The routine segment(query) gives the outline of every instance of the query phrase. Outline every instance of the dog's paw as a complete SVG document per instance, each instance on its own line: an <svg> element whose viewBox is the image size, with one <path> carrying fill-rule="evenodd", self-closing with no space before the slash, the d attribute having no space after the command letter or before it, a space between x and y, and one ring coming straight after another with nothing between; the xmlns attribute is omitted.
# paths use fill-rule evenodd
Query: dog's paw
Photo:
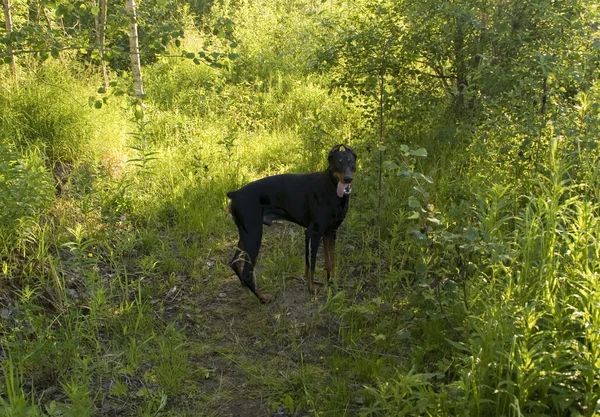
<svg viewBox="0 0 600 417"><path fill-rule="evenodd" d="M317 282L313 281L311 285L308 286L309 291L311 294L315 294L319 292L324 286L324 284L320 282Z"/></svg>
<svg viewBox="0 0 600 417"><path fill-rule="evenodd" d="M273 296L268 294L262 294L259 296L260 302L264 304L271 302L273 300Z"/></svg>

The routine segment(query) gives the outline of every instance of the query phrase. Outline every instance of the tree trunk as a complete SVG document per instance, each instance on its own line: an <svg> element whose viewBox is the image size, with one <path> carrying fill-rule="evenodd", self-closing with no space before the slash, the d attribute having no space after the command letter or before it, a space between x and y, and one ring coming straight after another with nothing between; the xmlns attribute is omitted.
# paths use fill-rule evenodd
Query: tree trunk
<svg viewBox="0 0 600 417"><path fill-rule="evenodd" d="M12 32L12 21L11 14L10 10L11 6L10 0L3 0L3 5L5 21L5 26L7 33L7 37L8 35L9 39ZM12 46L12 42L9 41L7 45L7 51L10 58L10 71L16 82L17 80L17 70L14 53Z"/></svg>
<svg viewBox="0 0 600 417"><path fill-rule="evenodd" d="M136 96L140 98L144 95L141 70L137 25L136 9L135 0L126 0L126 4L125 9L130 21L129 24L129 34L130 54L133 82L133 88Z"/></svg>
<svg viewBox="0 0 600 417"><path fill-rule="evenodd" d="M107 69L106 62L104 58L105 36L105 32L107 16L107 0L99 0L99 12L95 19L97 36L97 42L99 50L99 55L101 62L101 66L103 78L103 82L105 91L108 91L108 74Z"/></svg>
<svg viewBox="0 0 600 417"><path fill-rule="evenodd" d="M455 98L454 109L456 117L460 118L463 113L465 106L464 90L467 85L467 69L465 53L465 35L463 29L464 20L462 16L458 16L455 21L456 27L453 41L454 51L454 69L456 77L456 85L457 93Z"/></svg>

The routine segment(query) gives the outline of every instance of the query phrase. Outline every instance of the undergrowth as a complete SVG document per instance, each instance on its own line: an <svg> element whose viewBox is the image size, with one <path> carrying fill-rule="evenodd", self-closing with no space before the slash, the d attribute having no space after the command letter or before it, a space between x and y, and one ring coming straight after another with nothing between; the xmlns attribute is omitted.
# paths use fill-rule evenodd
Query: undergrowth
<svg viewBox="0 0 600 417"><path fill-rule="evenodd" d="M145 68L147 95L142 104L126 96L99 93L100 78L76 62L20 63L29 70L17 86L3 78L0 93L0 324L1 344L0 416L183 415L269 415L592 416L600 414L600 366L598 154L594 144L600 124L594 106L600 94L596 85L556 107L549 116L530 113L531 125L508 124L505 108L488 108L484 121L458 128L466 137L457 142L441 141L439 132L446 119L423 121L408 138L398 131L374 132L374 113L313 67L317 51L298 44L322 39L327 8L284 17L287 6L279 2L260 2L231 11L227 3L213 9L212 20L221 13L242 22L235 30L241 56L221 69L172 55ZM266 232L257 275L258 285L278 295L272 305L261 306L238 286L226 264L237 235L227 211L226 192L265 175L322 170L331 145L348 142L358 153L359 168L350 210L339 235L336 257L337 280L316 297L308 296L301 281L303 232L299 227L278 225ZM92 108L98 94L106 98L101 109ZM199 40L189 36L182 46L191 49ZM406 109L406 120L416 120L418 110ZM523 151L525 140L534 144Z"/></svg>

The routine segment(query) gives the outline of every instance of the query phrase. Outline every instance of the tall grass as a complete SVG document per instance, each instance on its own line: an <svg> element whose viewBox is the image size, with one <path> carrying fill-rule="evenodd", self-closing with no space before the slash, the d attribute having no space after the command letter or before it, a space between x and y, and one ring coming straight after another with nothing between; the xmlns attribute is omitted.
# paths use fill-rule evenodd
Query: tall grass
<svg viewBox="0 0 600 417"><path fill-rule="evenodd" d="M101 79L73 62L34 64L18 87L0 89L0 266L0 356L3 360L0 415L193 415L224 412L242 396L246 406L259 402L263 415L490 415L591 416L600 413L600 365L598 156L593 145L599 125L591 104L598 94L594 88L553 116L555 124L525 130L490 110L489 121L462 128L467 136L459 145L438 144L435 120L411 128L407 142L428 148L426 153L400 144L401 132L392 132L383 159L363 110L343 101L341 92L329 89L329 76L311 71L322 22L315 17L324 5L259 1L215 6L207 24L227 15L238 22L233 34L240 42L240 57L221 69L170 57L144 69L147 92L143 119L136 119L128 101L114 96L99 110L87 105ZM226 192L265 175L323 169L329 147L346 141L358 151L360 165L350 212L339 235L336 260L339 281L316 298L290 299L302 267L302 231L293 227L266 233L264 250L257 279L282 293L273 306L259 307L234 294L225 260L237 234L228 214ZM518 156L523 139L534 140L538 154L529 159ZM191 51L209 36L195 33L183 45Z"/></svg>

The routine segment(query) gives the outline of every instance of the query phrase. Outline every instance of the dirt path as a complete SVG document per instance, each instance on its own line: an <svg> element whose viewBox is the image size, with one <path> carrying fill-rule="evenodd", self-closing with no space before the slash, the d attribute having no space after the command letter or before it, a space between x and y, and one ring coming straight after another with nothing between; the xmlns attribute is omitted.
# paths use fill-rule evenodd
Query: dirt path
<svg viewBox="0 0 600 417"><path fill-rule="evenodd" d="M301 278L282 271L281 265L287 263L277 258L289 250L296 266L300 261L298 248L293 249L287 245L297 245L298 231L287 232L281 227L266 237L258 270L258 283L265 290L275 295L274 301L262 306L253 295L240 285L239 281L224 262L229 255L230 247L213 254L207 262L214 266L213 274L206 277L188 294L180 294L170 300L166 308L170 316L176 319L176 325L186 336L190 346L190 358L195 368L186 394L177 398L173 408L177 410L176 415L228 417L303 416L308 414L289 410L298 406L298 395L311 388L303 386L305 373L328 375L324 358L328 343L337 333L336 326L319 312L326 300L326 294L311 296ZM286 242L284 249L279 245L280 239ZM264 274L277 275L267 279Z"/></svg>

